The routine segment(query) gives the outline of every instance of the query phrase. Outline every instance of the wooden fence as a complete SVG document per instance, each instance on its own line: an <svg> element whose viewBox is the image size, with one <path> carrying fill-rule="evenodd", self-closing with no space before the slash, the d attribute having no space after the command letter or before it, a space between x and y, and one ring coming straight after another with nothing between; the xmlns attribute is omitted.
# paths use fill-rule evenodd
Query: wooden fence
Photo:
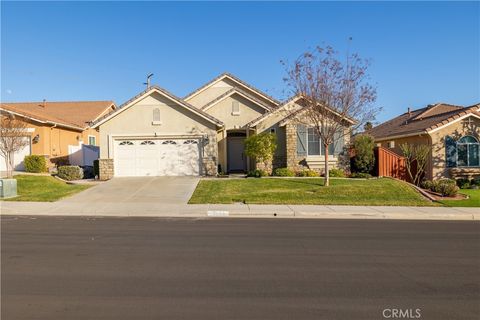
<svg viewBox="0 0 480 320"><path fill-rule="evenodd" d="M399 155L392 151L382 147L375 147L375 156L376 160L375 165L375 172L377 176L383 176L392 177L406 181L411 182L406 169L406 160L404 156Z"/></svg>

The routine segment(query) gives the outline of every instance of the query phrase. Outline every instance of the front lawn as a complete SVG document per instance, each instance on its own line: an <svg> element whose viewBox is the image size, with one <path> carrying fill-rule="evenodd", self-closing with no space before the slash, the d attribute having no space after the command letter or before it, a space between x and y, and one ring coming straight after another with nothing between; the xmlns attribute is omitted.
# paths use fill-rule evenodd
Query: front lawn
<svg viewBox="0 0 480 320"><path fill-rule="evenodd" d="M19 196L8 199L3 199L6 201L31 201L52 202L79 192L91 187L84 185L73 185L67 184L50 176L19 175L13 177L17 180L17 192Z"/></svg>
<svg viewBox="0 0 480 320"><path fill-rule="evenodd" d="M437 205L424 199L421 195L406 184L392 179L374 179L368 180L346 179L331 179L331 184L328 188L323 186L323 178L303 178L280 179L268 178L252 179L235 179L201 180L189 202L193 204L210 203L230 203L241 202L255 204L279 204L364 205L411 206L427 206Z"/></svg>
<svg viewBox="0 0 480 320"><path fill-rule="evenodd" d="M438 201L441 203L447 206L452 207L480 207L480 189L475 190L471 189L462 189L458 192L460 193L469 196L469 199L461 200L444 200Z"/></svg>

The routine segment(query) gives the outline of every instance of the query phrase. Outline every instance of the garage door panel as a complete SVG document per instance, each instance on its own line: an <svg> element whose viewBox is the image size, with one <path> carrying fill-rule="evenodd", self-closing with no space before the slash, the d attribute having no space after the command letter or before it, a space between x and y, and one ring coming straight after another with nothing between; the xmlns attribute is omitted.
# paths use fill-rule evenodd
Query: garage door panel
<svg viewBox="0 0 480 320"><path fill-rule="evenodd" d="M144 141L138 140L120 140L115 142L115 174L118 176L172 176L199 175L200 171L200 152L198 140L172 139L153 139Z"/></svg>

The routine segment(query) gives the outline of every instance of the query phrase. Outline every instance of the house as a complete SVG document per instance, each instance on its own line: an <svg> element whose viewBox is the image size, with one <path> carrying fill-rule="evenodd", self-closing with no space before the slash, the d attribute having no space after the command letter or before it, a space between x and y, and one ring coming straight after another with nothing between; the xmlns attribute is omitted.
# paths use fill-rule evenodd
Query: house
<svg viewBox="0 0 480 320"><path fill-rule="evenodd" d="M480 104L467 107L453 105L442 103L438 103L416 110L411 110L371 129L369 133L374 136L377 145L391 150L398 154L402 155L400 146L405 143L416 145L422 144L431 146L431 154L426 170L426 178L431 179L436 179L444 177L454 178L480 176L480 150L479 146L480 136Z"/></svg>
<svg viewBox="0 0 480 320"><path fill-rule="evenodd" d="M112 112L97 120L92 126L100 131L100 178L105 180L117 176L138 176L215 175L219 172L245 172L260 166L246 156L244 152L244 140L249 136L263 132L276 133L278 145L274 160L268 169L280 167L320 169L323 156L320 140L305 126L297 127L293 118L288 117L290 108L302 108L301 97L294 97L282 103L236 77L225 72L182 99L164 89L157 86L151 86L128 101ZM345 143L342 138L336 150L332 150L331 165L336 167L344 153L342 147Z"/></svg>
<svg viewBox="0 0 480 320"><path fill-rule="evenodd" d="M46 156L48 165L69 163L79 165L92 165L92 161L98 158L98 147L99 135L98 130L90 128L90 123L116 108L115 104L111 101L92 101L58 102L44 101L40 102L10 103L10 102L1 103L0 112L3 116L13 116L27 123L27 129L25 136L29 143L25 148L14 155L15 170L23 170L23 160L26 155L34 154ZM0 171L6 171L6 165L3 156L0 160Z"/></svg>

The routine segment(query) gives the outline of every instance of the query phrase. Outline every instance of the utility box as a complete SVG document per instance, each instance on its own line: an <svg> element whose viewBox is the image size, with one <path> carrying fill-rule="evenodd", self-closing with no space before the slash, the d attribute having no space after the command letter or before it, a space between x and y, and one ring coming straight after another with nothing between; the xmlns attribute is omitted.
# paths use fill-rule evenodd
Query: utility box
<svg viewBox="0 0 480 320"><path fill-rule="evenodd" d="M15 179L0 179L0 198L9 198L17 196L17 180Z"/></svg>

